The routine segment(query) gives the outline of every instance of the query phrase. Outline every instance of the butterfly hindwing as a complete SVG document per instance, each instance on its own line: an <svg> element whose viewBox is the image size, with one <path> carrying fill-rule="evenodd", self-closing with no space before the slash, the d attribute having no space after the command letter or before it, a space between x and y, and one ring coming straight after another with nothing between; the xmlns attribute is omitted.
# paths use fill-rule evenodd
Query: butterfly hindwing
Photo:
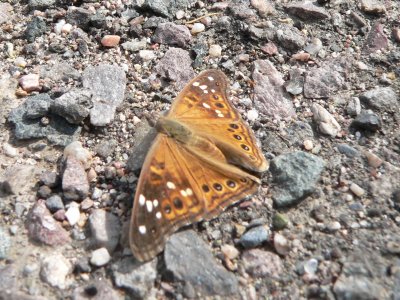
<svg viewBox="0 0 400 300"><path fill-rule="evenodd" d="M255 192L258 187L258 183L244 176L239 172L232 171L227 174L208 164L195 154L180 145L175 141L159 134L149 153L143 166L140 179L137 188L132 216L130 232L130 242L132 250L136 258L142 261L149 260L163 250L167 238L180 227L202 220L213 218L229 205Z"/></svg>

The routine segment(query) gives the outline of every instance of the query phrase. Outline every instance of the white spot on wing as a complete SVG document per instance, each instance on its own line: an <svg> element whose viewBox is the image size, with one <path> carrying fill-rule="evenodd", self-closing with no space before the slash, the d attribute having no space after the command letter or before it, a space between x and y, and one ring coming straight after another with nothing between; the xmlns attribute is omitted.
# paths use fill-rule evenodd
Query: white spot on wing
<svg viewBox="0 0 400 300"><path fill-rule="evenodd" d="M150 212L148 213L152 212L153 206L152 201L148 200L146 202L147 211Z"/></svg>
<svg viewBox="0 0 400 300"><path fill-rule="evenodd" d="M202 91L206 94L208 94L208 91L206 90Z"/></svg>
<svg viewBox="0 0 400 300"><path fill-rule="evenodd" d="M187 197L187 192L185 190L181 190L180 192L183 197Z"/></svg>
<svg viewBox="0 0 400 300"><path fill-rule="evenodd" d="M214 81L214 78L210 76L208 76L208 78L210 81Z"/></svg>
<svg viewBox="0 0 400 300"><path fill-rule="evenodd" d="M153 206L156 208L157 207L159 203L158 204L158 200L154 199L156 200L153 200Z"/></svg>
<svg viewBox="0 0 400 300"><path fill-rule="evenodd" d="M209 107L211 106L206 103L201 104L204 105L202 106L208 109L211 108Z"/></svg>
<svg viewBox="0 0 400 300"><path fill-rule="evenodd" d="M221 111L220 110L216 110L215 111L217 114L221 114Z"/></svg>
<svg viewBox="0 0 400 300"><path fill-rule="evenodd" d="M140 194L139 198L139 202L140 206L143 206L144 205L146 200L143 194Z"/></svg>
<svg viewBox="0 0 400 300"><path fill-rule="evenodd" d="M141 227L140 225L138 229L141 234L145 234L146 232L147 231L145 226L143 225L141 225Z"/></svg>
<svg viewBox="0 0 400 300"><path fill-rule="evenodd" d="M166 184L169 189L175 189L176 187L174 183L169 181L168 180L167 184Z"/></svg>
<svg viewBox="0 0 400 300"><path fill-rule="evenodd" d="M187 195L189 196L193 195L193 193L192 189L188 188L186 190Z"/></svg>
<svg viewBox="0 0 400 300"><path fill-rule="evenodd" d="M211 89L211 92L214 93L216 92L215 89Z"/></svg>
<svg viewBox="0 0 400 300"><path fill-rule="evenodd" d="M198 87L201 87L199 88L203 90L207 89L207 85L202 85Z"/></svg>
<svg viewBox="0 0 400 300"><path fill-rule="evenodd" d="M216 116L220 117L224 117L225 116L221 113L220 113Z"/></svg>
<svg viewBox="0 0 400 300"><path fill-rule="evenodd" d="M193 86L199 86L200 83L199 82L195 82L194 81Z"/></svg>
<svg viewBox="0 0 400 300"><path fill-rule="evenodd" d="M161 219L162 215L160 212L157 212L156 214L156 218L159 219Z"/></svg>

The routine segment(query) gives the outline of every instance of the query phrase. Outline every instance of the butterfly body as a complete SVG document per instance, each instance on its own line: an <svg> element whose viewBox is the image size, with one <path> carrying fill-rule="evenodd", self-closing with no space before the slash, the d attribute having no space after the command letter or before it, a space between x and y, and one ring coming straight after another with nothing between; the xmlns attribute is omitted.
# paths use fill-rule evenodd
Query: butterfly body
<svg viewBox="0 0 400 300"><path fill-rule="evenodd" d="M181 227L201 220L213 218L229 205L255 192L258 188L260 181L256 176L243 169L259 172L263 172L268 168L268 164L257 145L253 134L230 103L226 96L227 80L223 73L216 70L209 70L203 72L190 82L177 97L167 115L159 119L156 125L158 134L144 162L135 197L130 230L130 244L135 257L142 261L149 260L162 251L168 236Z"/></svg>

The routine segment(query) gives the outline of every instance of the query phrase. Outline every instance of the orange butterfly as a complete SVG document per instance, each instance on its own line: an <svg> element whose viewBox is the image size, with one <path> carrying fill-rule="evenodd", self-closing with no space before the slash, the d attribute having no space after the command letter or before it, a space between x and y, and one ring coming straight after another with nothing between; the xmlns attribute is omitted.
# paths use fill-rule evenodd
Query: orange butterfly
<svg viewBox="0 0 400 300"><path fill-rule="evenodd" d="M168 114L157 121L156 128L158 133L145 159L136 191L130 227L130 245L133 253L138 260L143 261L150 260L162 251L168 237L181 227L202 220L214 218L229 205L256 192L260 183L259 179L241 168L257 172L262 172L268 169L268 163L256 143L254 135L228 100L226 93L228 82L224 74L217 70L206 70L189 82L176 98Z"/></svg>

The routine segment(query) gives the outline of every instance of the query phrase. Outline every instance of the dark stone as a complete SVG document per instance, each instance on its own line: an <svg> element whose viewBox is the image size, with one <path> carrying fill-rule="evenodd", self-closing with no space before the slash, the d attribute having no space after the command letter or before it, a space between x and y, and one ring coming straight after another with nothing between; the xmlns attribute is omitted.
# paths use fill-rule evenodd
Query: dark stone
<svg viewBox="0 0 400 300"><path fill-rule="evenodd" d="M287 11L291 14L292 14L301 19L307 21L317 21L325 19L330 18L330 15L324 8L316 6L314 4L306 2L301 2L299 3L291 4L286 7Z"/></svg>
<svg viewBox="0 0 400 300"><path fill-rule="evenodd" d="M240 238L239 243L245 248L253 248L261 245L265 242L268 241L270 234L269 230L264 226L258 226L253 228L252 228L244 233Z"/></svg>
<svg viewBox="0 0 400 300"><path fill-rule="evenodd" d="M172 22L166 22L168 23L163 23L158 26L152 38L153 42L157 43L166 44L173 46L184 47L192 40L192 36L189 30L186 26L182 25L177 25Z"/></svg>
<svg viewBox="0 0 400 300"><path fill-rule="evenodd" d="M366 130L375 132L381 129L382 127L382 122L379 116L371 111L363 111L362 113L355 118L351 124L351 126L355 128L355 129Z"/></svg>
<svg viewBox="0 0 400 300"><path fill-rule="evenodd" d="M112 139L108 140L103 141L95 147L95 151L97 154L99 156L104 159L105 159L109 156L114 152L115 148L118 144L118 143L116 140Z"/></svg>
<svg viewBox="0 0 400 300"><path fill-rule="evenodd" d="M276 206L281 207L292 205L303 199L306 196L314 191L317 182L325 166L324 160L314 155L302 151L298 151L292 153L281 155L271 161L270 167L270 171L276 184L275 188L273 190L273 199Z"/></svg>
<svg viewBox="0 0 400 300"><path fill-rule="evenodd" d="M46 199L46 206L52 214L59 210L63 210L64 209L64 205L62 200L60 196L56 195L54 195Z"/></svg>
<svg viewBox="0 0 400 300"><path fill-rule="evenodd" d="M39 37L43 35L47 30L46 22L41 18L37 16L35 16L27 25L25 32L25 38L26 38L28 42L34 42L36 37Z"/></svg>
<svg viewBox="0 0 400 300"><path fill-rule="evenodd" d="M56 187L59 183L60 179L57 173L55 172L50 171L46 171L41 174L40 179L41 183L51 188Z"/></svg>
<svg viewBox="0 0 400 300"><path fill-rule="evenodd" d="M88 30L90 27L90 22L92 15L92 14L89 10L82 8L74 6L69 6L66 15L66 21L71 24L75 25L83 29L84 30Z"/></svg>
<svg viewBox="0 0 400 300"><path fill-rule="evenodd" d="M51 195L52 191L48 186L44 185L43 185L41 186L40 186L37 193L40 198L46 199Z"/></svg>
<svg viewBox="0 0 400 300"><path fill-rule="evenodd" d="M150 0L133 0L132 2L136 8L143 10L149 10L155 14L170 18L173 18L178 10L184 10L192 3L196 1L192 0L156 0L158 1Z"/></svg>
<svg viewBox="0 0 400 300"><path fill-rule="evenodd" d="M399 102L396 93L392 87L377 87L373 89L360 94L359 98L361 102L374 109L385 111L399 111L398 107L400 103Z"/></svg>
<svg viewBox="0 0 400 300"><path fill-rule="evenodd" d="M166 269L173 277L175 281L183 282L185 287L184 291L187 297L196 295L204 297L217 295L222 296L226 296L238 293L238 282L235 276L217 263L208 246L193 230L187 230L175 234L171 236L166 245L165 250L164 257ZM184 251L185 255L181 255Z"/></svg>
<svg viewBox="0 0 400 300"><path fill-rule="evenodd" d="M342 154L346 155L347 157L352 158L360 156L360 154L358 150L346 144L341 143L343 144L337 144L338 151Z"/></svg>
<svg viewBox="0 0 400 300"><path fill-rule="evenodd" d="M275 37L276 39L283 48L290 50L296 51L304 47L306 40L303 34L297 28L284 25L282 25L277 31L276 29Z"/></svg>
<svg viewBox="0 0 400 300"><path fill-rule="evenodd" d="M101 280L97 280L79 287L74 290L72 295L72 299L77 300L89 300L87 299L96 300L118 300L123 299L116 289L112 288L114 287L106 279L102 278Z"/></svg>

